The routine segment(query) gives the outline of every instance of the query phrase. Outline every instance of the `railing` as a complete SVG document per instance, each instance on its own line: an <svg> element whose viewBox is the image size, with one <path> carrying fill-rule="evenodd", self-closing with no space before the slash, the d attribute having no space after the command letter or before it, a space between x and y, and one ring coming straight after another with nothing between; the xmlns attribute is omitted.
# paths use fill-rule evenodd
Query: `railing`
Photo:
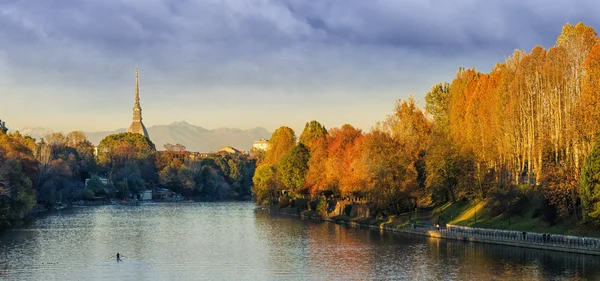
<svg viewBox="0 0 600 281"><path fill-rule="evenodd" d="M519 243L526 243L549 246L558 246L591 250L600 250L600 239L596 238L552 234L532 232L528 232L504 230L498 230L479 228L450 225L446 225L446 227L438 227L426 225L411 225L410 228L417 230L428 231L432 230L437 231L444 235L462 237L468 237L504 241L513 241Z"/></svg>

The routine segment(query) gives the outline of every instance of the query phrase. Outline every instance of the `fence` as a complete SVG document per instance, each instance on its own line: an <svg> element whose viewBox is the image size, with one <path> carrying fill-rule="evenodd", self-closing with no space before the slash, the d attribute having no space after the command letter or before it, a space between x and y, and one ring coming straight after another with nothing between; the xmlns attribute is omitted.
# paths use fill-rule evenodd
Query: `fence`
<svg viewBox="0 0 600 281"><path fill-rule="evenodd" d="M600 250L600 239L596 238L542 233L504 230L500 230L477 228L452 225L446 225L445 229L444 227L420 226L413 226L414 230L431 231L436 231L445 236L468 237L493 240L498 241L505 241L516 242L520 244L533 244L543 246L559 246L569 248L575 248L587 250Z"/></svg>

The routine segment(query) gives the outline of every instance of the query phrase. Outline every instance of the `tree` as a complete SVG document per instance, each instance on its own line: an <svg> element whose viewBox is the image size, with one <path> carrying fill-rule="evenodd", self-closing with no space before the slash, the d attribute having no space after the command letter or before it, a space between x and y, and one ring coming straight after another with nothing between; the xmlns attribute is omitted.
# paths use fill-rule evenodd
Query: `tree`
<svg viewBox="0 0 600 281"><path fill-rule="evenodd" d="M595 143L595 144L591 152L587 158L584 165L580 181L580 190L584 220L599 224L600 224L600 140Z"/></svg>
<svg viewBox="0 0 600 281"><path fill-rule="evenodd" d="M567 155L569 164L575 166L574 170L578 173L586 153L586 146L591 147L592 142L582 140L582 136L578 133L578 129L581 125L581 121L576 117L573 102L579 99L582 91L585 74L585 61L591 49L598 41L598 36L592 28L580 22L575 26L568 24L564 25L561 33L556 41L557 45L564 47L569 57L567 69L563 78L567 82L566 94L567 100L565 114L566 145L568 150L572 151L571 155Z"/></svg>
<svg viewBox="0 0 600 281"><path fill-rule="evenodd" d="M67 145L71 147L75 147L81 142L87 141L87 139L86 135L79 131L72 131L74 132L70 132L65 138L67 139L65 141Z"/></svg>
<svg viewBox="0 0 600 281"><path fill-rule="evenodd" d="M127 133L120 133L107 136L100 143L98 147L98 163L109 173L116 173L128 163L132 161L136 163L143 179L147 181L156 181L156 167L154 159L156 152L154 144L147 138L141 134Z"/></svg>
<svg viewBox="0 0 600 281"><path fill-rule="evenodd" d="M303 131L300 137L300 143L304 145L308 148L310 156L307 164L308 170L306 171L305 184L308 193L315 194L316 192L324 189L326 182L326 175L324 173L328 156L327 148L328 144L329 134L323 125L314 120L313 121L307 122Z"/></svg>
<svg viewBox="0 0 600 281"><path fill-rule="evenodd" d="M32 150L35 146L32 139L22 136L18 133L13 134L0 134L0 225L9 225L11 222L23 219L32 209L36 201L36 194L33 185L32 179L36 178L38 170L38 164L33 154Z"/></svg>
<svg viewBox="0 0 600 281"><path fill-rule="evenodd" d="M6 160L0 155L0 225L10 225L11 222L21 220L31 211L36 201L35 192L30 178L26 175L20 162L15 159Z"/></svg>
<svg viewBox="0 0 600 281"><path fill-rule="evenodd" d="M50 134L45 136L45 142L52 146L62 146L66 145L67 141L67 137L64 134L60 133L52 133Z"/></svg>
<svg viewBox="0 0 600 281"><path fill-rule="evenodd" d="M415 192L417 187L417 173L411 162L410 155L404 152L404 149L395 138L380 130L374 130L364 138L364 144L369 166L368 167L368 179L370 188L368 192L374 213L386 215L397 214L410 210L415 206L416 202Z"/></svg>
<svg viewBox="0 0 600 281"><path fill-rule="evenodd" d="M95 149L93 144L87 140L83 140L78 142L75 146L75 150L78 157L78 164L80 172L81 179L84 180L91 177L96 171L97 167L96 159L94 153Z"/></svg>
<svg viewBox="0 0 600 281"><path fill-rule="evenodd" d="M257 167L256 172L253 178L254 187L253 188L254 197L258 205L267 205L272 204L274 200L277 196L280 189L281 183L277 175L276 168L272 165L261 165Z"/></svg>
<svg viewBox="0 0 600 281"><path fill-rule="evenodd" d="M585 77L583 78L582 93L579 100L575 105L574 116L578 121L577 134L581 139L583 154L587 156L596 138L596 133L600 128L600 95L597 93L600 93L600 41L593 46L586 59L584 67L585 73Z"/></svg>
<svg viewBox="0 0 600 281"><path fill-rule="evenodd" d="M327 135L327 131L324 126L315 120L312 120L314 121L307 122L301 135L300 136L299 143L300 143L308 147L311 147L311 143L316 140L325 138Z"/></svg>
<svg viewBox="0 0 600 281"><path fill-rule="evenodd" d="M343 177L349 173L353 159L352 151L356 141L364 137L361 130L355 128L349 124L345 124L340 128L331 129L329 133L329 138L327 141L327 160L325 164L324 175L324 183L322 189L326 192L338 196L342 196L342 189L348 189L340 185Z"/></svg>
<svg viewBox="0 0 600 281"><path fill-rule="evenodd" d="M216 170L210 166L204 165L206 166L202 166L199 177L196 178L197 187L197 191L202 195L209 198L216 198L218 195L219 182L221 180Z"/></svg>
<svg viewBox="0 0 600 281"><path fill-rule="evenodd" d="M327 149L330 138L329 134L325 138L321 138L315 139L311 142L310 149L310 157L308 163L308 170L306 176L306 180L305 184L307 187L310 194L315 194L326 189L326 167L328 159L328 151Z"/></svg>
<svg viewBox="0 0 600 281"><path fill-rule="evenodd" d="M429 114L433 116L433 120L436 127L445 132L449 131L449 125L450 87L449 83L440 83L432 87L431 91L427 93L425 97L426 103L426 109Z"/></svg>
<svg viewBox="0 0 600 281"><path fill-rule="evenodd" d="M278 172L280 173L284 186L295 194L306 194L305 186L306 176L308 169L308 162L310 157L310 153L307 147L304 144L300 143L298 145L294 146L288 154L284 158L279 166Z"/></svg>
<svg viewBox="0 0 600 281"><path fill-rule="evenodd" d="M271 165L279 163L283 158L291 149L295 145L296 139L294 132L290 127L282 126L275 131L269 141L270 146L266 153L265 158L264 164L269 164Z"/></svg>

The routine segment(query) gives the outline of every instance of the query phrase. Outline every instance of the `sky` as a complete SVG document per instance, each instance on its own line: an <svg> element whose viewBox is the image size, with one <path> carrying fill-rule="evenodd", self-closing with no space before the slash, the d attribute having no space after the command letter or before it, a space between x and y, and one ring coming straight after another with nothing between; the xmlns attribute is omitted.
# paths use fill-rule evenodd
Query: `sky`
<svg viewBox="0 0 600 281"><path fill-rule="evenodd" d="M488 72L496 62L501 62L516 49L531 50L535 45L553 46L564 24L581 22L600 31L600 1L506 0L394 0L101 0L64 1L60 0L2 0L0 5L0 117L9 128L44 127L59 131L106 131L129 127L131 123L135 84L135 67L139 66L141 102L145 126L169 124L176 121L184 121L209 129L224 127L248 129L260 126L272 131L283 124L299 132L307 121L317 120L328 128L351 124L366 131L393 111L395 101L414 95L424 108L424 95L437 83L452 80L460 66Z"/></svg>

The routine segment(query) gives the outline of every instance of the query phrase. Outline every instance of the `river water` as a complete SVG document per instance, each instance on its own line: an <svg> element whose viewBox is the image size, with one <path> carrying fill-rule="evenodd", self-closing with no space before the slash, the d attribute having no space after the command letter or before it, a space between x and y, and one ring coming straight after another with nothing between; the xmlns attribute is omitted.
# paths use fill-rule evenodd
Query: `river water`
<svg viewBox="0 0 600 281"><path fill-rule="evenodd" d="M26 225L0 233L0 279L13 280L593 280L600 279L600 257L491 245L442 240L353 228L332 224L271 215L263 211L255 211L252 203L229 202L225 203L166 203L135 206L103 206L78 208L48 214ZM122 263L112 258L118 251L124 256Z"/></svg>

